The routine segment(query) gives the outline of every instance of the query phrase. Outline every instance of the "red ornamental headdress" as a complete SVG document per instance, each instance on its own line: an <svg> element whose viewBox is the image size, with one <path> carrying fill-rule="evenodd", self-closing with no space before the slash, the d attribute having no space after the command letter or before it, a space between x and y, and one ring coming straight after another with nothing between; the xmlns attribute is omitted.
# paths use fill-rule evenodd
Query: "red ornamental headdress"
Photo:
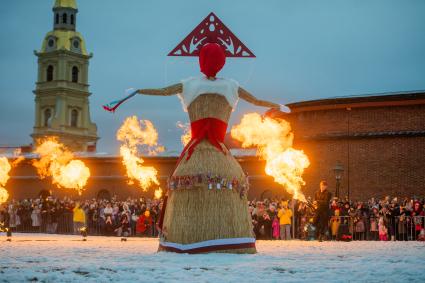
<svg viewBox="0 0 425 283"><path fill-rule="evenodd" d="M232 33L215 14L211 12L193 31L168 54L168 56L199 56L201 47L208 43L216 43L223 47L225 52L226 57L237 57L244 58L254 57L256 56Z"/></svg>

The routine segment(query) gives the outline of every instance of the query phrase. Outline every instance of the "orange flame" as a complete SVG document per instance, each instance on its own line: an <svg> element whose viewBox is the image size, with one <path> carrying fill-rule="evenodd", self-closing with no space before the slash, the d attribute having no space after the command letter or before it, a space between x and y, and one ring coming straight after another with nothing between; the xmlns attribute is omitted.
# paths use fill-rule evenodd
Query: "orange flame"
<svg viewBox="0 0 425 283"><path fill-rule="evenodd" d="M9 178L10 178L9 173L12 167L6 157L0 157L0 204L1 204L7 201L9 195L7 191L3 186L5 186Z"/></svg>
<svg viewBox="0 0 425 283"><path fill-rule="evenodd" d="M49 176L52 176L52 183L59 187L73 189L77 190L80 195L90 176L90 169L80 160L74 160L74 155L62 144L58 142L56 138L52 137L39 141L39 144L33 153L39 154L40 158L39 160L33 160L32 164L37 170L38 175L42 179Z"/></svg>
<svg viewBox="0 0 425 283"><path fill-rule="evenodd" d="M302 175L304 171L310 164L308 158L302 150L296 150L292 148L293 140L293 134L289 123L282 119L274 119L267 117L263 118L257 113L244 114L240 124L233 127L231 131L232 137L242 142L242 148L256 146L258 156L266 161L265 173L274 178L274 181L284 186L288 193L292 194L294 199L305 201L305 197L301 190L301 186L305 184Z"/></svg>
<svg viewBox="0 0 425 283"><path fill-rule="evenodd" d="M176 125L177 127L183 131L183 135L181 137L181 141L183 145L184 146L185 146L190 142L191 138L191 131L190 124L188 123L183 123L179 121L178 121Z"/></svg>
<svg viewBox="0 0 425 283"><path fill-rule="evenodd" d="M154 155L165 150L164 147L157 144L158 134L151 121L147 120L140 120L140 122L136 116L132 116L127 118L117 132L117 139L123 143L120 148L120 154L123 158L123 163L126 167L127 175L129 179L128 183L133 184L136 180L144 192L153 184L159 185L159 182L157 178L157 171L154 167L141 165L144 163L143 158L139 157L138 147L142 147L140 148L149 155Z"/></svg>
<svg viewBox="0 0 425 283"><path fill-rule="evenodd" d="M10 178L9 173L12 168L17 166L21 161L25 159L21 154L21 150L20 149L16 149L13 154L16 159L10 164L8 159L5 157L0 157L0 204L6 202L9 196L8 192L4 187L6 184L9 178Z"/></svg>
<svg viewBox="0 0 425 283"><path fill-rule="evenodd" d="M156 199L160 199L162 196L163 191L162 190L161 188L157 188L159 189L155 190L154 194L154 198Z"/></svg>
<svg viewBox="0 0 425 283"><path fill-rule="evenodd" d="M21 150L20 148L15 150L14 150L13 154L16 159L12 162L12 167L15 167L21 162L25 159L24 156L21 155Z"/></svg>

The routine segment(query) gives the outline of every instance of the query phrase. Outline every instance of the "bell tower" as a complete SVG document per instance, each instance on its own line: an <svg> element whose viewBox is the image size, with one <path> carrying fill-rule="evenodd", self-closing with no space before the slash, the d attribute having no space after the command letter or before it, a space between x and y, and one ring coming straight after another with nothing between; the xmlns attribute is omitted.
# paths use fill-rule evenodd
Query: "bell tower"
<svg viewBox="0 0 425 283"><path fill-rule="evenodd" d="M40 51L33 51L38 58L38 75L35 92L35 121L32 136L35 145L38 139L48 136L55 136L69 148L75 151L83 151L94 150L98 139L96 123L91 123L89 107L89 96L88 71L89 61L92 55L87 53L84 40L80 33L76 31L77 15L78 11L75 0L56 0L53 9L53 30L46 34Z"/></svg>

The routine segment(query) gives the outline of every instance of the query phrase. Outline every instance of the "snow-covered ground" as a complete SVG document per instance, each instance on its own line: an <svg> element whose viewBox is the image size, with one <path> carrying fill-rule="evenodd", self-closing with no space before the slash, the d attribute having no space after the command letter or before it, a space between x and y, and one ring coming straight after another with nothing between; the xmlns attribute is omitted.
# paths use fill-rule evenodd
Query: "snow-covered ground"
<svg viewBox="0 0 425 283"><path fill-rule="evenodd" d="M85 243L77 236L42 235L38 234L14 234L12 242L6 242L4 234L0 235L0 282L148 282L296 282L300 281L319 282L425 282L425 244L420 242L327 242L283 241L257 241L258 254L252 255L216 254L203 254L193 255L156 252L158 239L131 238L126 242L121 242L119 238L111 237L89 237Z"/></svg>

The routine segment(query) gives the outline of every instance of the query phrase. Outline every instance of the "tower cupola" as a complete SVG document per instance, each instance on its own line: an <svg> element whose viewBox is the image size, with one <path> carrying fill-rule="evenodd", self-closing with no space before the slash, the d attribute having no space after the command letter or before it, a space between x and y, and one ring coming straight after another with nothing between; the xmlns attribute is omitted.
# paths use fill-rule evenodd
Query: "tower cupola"
<svg viewBox="0 0 425 283"><path fill-rule="evenodd" d="M54 18L54 30L70 30L75 31L76 25L76 16L78 11L77 6L75 0L56 0L53 8Z"/></svg>

